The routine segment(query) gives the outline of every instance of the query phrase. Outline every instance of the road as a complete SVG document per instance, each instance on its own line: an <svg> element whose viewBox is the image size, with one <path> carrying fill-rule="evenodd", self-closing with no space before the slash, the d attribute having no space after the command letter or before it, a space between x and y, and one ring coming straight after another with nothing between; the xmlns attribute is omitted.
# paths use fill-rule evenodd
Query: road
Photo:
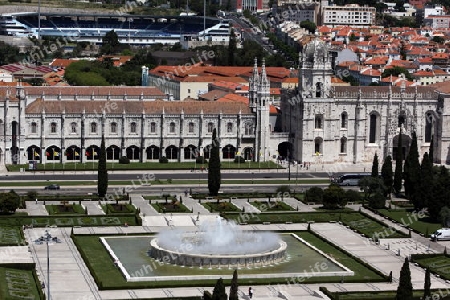
<svg viewBox="0 0 450 300"><path fill-rule="evenodd" d="M248 40L257 42L266 52L272 55L274 54L274 53L273 49L263 42L262 37L265 35L261 34L255 34L252 30L252 26L250 26L238 17L231 14L228 18L232 20L235 25L236 23L240 29L241 27L242 40Z"/></svg>

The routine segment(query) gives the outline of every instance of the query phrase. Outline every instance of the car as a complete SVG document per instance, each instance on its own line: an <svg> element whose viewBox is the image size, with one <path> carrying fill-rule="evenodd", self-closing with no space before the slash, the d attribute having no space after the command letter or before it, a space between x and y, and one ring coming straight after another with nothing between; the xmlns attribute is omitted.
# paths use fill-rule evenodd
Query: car
<svg viewBox="0 0 450 300"><path fill-rule="evenodd" d="M52 184L50 185L45 187L45 190L59 190L60 188L60 186L56 184Z"/></svg>

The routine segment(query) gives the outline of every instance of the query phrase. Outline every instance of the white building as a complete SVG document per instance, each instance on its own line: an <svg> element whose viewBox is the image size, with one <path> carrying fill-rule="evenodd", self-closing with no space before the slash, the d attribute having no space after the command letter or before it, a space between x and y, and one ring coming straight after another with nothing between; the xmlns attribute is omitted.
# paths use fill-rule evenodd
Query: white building
<svg viewBox="0 0 450 300"><path fill-rule="evenodd" d="M362 7L356 4L349 4L344 6L327 6L323 7L322 14L322 24L330 26L346 25L353 26L370 26L375 24L376 9L372 7L364 6Z"/></svg>

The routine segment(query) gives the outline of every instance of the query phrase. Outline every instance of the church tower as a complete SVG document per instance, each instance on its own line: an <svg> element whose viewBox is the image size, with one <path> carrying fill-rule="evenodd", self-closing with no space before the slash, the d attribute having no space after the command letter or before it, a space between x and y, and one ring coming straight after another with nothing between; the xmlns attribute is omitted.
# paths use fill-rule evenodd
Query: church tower
<svg viewBox="0 0 450 300"><path fill-rule="evenodd" d="M270 124L269 120L270 106L270 82L267 77L264 58L262 62L261 74L258 73L257 60L255 57L255 63L252 76L249 81L249 105L251 109L256 115L255 133L254 157L255 161L266 161L269 157L268 150L269 152Z"/></svg>
<svg viewBox="0 0 450 300"><path fill-rule="evenodd" d="M330 94L332 70L330 53L327 44L316 36L316 38L307 44L303 49L299 57L299 93L304 98L328 98Z"/></svg>

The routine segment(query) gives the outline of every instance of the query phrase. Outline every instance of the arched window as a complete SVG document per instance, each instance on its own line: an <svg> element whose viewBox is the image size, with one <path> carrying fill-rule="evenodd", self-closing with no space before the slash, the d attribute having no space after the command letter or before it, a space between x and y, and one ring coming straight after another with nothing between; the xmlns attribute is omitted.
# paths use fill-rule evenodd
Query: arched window
<svg viewBox="0 0 450 300"><path fill-rule="evenodd" d="M73 122L70 124L70 132L74 134L77 133L77 123Z"/></svg>
<svg viewBox="0 0 450 300"><path fill-rule="evenodd" d="M169 132L171 133L175 133L175 123L173 122L171 122L169 126Z"/></svg>
<svg viewBox="0 0 450 300"><path fill-rule="evenodd" d="M376 143L377 132L378 122L378 118L376 114L371 114L370 116L370 120L369 137L369 143Z"/></svg>
<svg viewBox="0 0 450 300"><path fill-rule="evenodd" d="M92 124L91 122L91 133L97 133L97 123L93 122Z"/></svg>
<svg viewBox="0 0 450 300"><path fill-rule="evenodd" d="M433 120L433 116L430 112L426 114L425 127L425 142L430 144L432 136L433 132L432 133Z"/></svg>
<svg viewBox="0 0 450 300"><path fill-rule="evenodd" d="M233 123L229 122L228 124L227 122L227 133L232 133L233 129Z"/></svg>
<svg viewBox="0 0 450 300"><path fill-rule="evenodd" d="M315 129L323 129L323 116L321 115L316 115L315 118Z"/></svg>
<svg viewBox="0 0 450 300"><path fill-rule="evenodd" d="M151 122L150 125L150 132L152 133L156 133L156 124L155 122Z"/></svg>
<svg viewBox="0 0 450 300"><path fill-rule="evenodd" d="M136 123L134 122L133 121L130 125L130 132L132 133L136 133Z"/></svg>
<svg viewBox="0 0 450 300"><path fill-rule="evenodd" d="M341 115L341 128L347 128L348 124L348 116L346 112L343 112Z"/></svg>
<svg viewBox="0 0 450 300"><path fill-rule="evenodd" d="M195 126L193 122L190 122L188 125L188 129L189 133L194 133L194 130Z"/></svg>
<svg viewBox="0 0 450 300"><path fill-rule="evenodd" d="M37 124L36 122L32 122L31 125L31 133L37 133Z"/></svg>
<svg viewBox="0 0 450 300"><path fill-rule="evenodd" d="M402 112L398 117L398 127L402 127L402 124L405 129L407 127L406 120L406 116L404 112Z"/></svg>
<svg viewBox="0 0 450 300"><path fill-rule="evenodd" d="M323 153L323 149L322 148L323 142L322 138L318 137L316 137L314 141L314 154L319 155L317 154L321 154Z"/></svg>
<svg viewBox="0 0 450 300"><path fill-rule="evenodd" d="M316 98L318 98L322 97L322 86L323 86L321 82L317 82L316 85Z"/></svg>
<svg viewBox="0 0 450 300"><path fill-rule="evenodd" d="M346 137L342 137L340 140L340 153L347 153L347 139Z"/></svg>
<svg viewBox="0 0 450 300"><path fill-rule="evenodd" d="M50 127L51 133L56 133L57 131L57 123L53 122L50 124Z"/></svg>
<svg viewBox="0 0 450 300"><path fill-rule="evenodd" d="M245 135L252 135L253 133L253 124L251 123L246 123L245 126Z"/></svg>
<svg viewBox="0 0 450 300"><path fill-rule="evenodd" d="M210 121L207 125L207 129L208 133L212 133L214 128L214 124L211 122Z"/></svg>
<svg viewBox="0 0 450 300"><path fill-rule="evenodd" d="M110 129L111 133L117 133L117 123L114 122L110 124Z"/></svg>

